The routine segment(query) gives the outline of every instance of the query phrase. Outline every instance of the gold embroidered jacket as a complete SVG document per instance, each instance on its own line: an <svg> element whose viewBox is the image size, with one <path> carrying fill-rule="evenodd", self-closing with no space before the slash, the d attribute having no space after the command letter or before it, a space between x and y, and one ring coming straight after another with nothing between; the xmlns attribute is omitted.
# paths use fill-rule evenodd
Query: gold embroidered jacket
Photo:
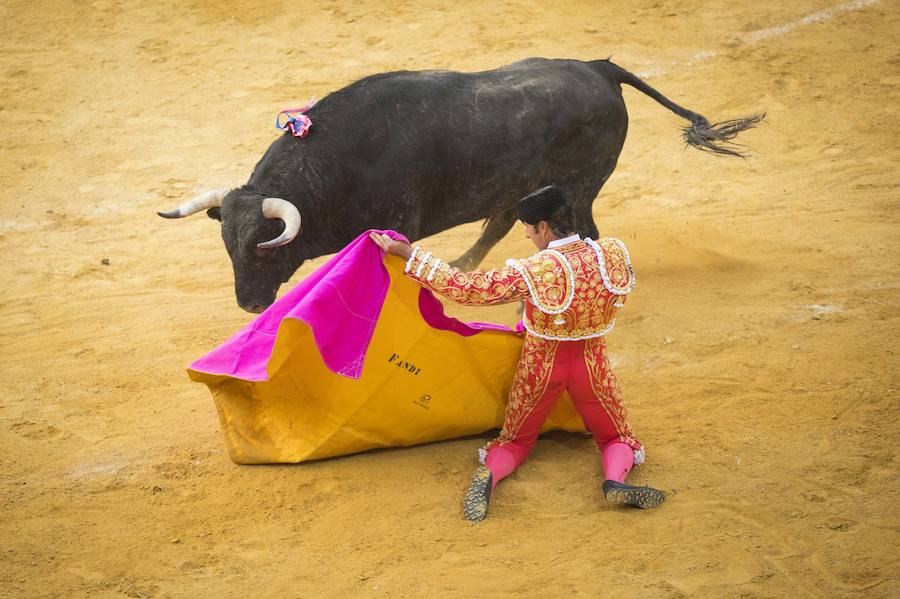
<svg viewBox="0 0 900 599"><path fill-rule="evenodd" d="M523 321L527 332L538 337L555 340L577 340L603 336L614 327L616 313L634 287L635 279L626 247L619 239L605 237L597 241L587 238L544 250L524 260L508 260L505 268L498 270L478 270L464 272L447 264L416 246L406 265L406 273L423 286L457 303L467 305L489 305L527 299Z"/></svg>

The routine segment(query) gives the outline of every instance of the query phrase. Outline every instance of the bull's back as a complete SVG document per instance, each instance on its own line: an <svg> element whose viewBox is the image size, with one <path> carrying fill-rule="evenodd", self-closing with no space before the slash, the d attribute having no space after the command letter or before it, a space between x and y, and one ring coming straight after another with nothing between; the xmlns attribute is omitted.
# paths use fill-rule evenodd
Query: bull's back
<svg viewBox="0 0 900 599"><path fill-rule="evenodd" d="M470 138L495 138L498 131L511 140L530 137L532 133L565 125L570 121L594 120L598 115L624 111L619 84L604 70L580 61L531 58L493 70L471 73L448 71L407 71L382 74L363 79L326 98L309 114L314 115L320 110L329 113L321 115L330 121L335 118L364 127L400 128L404 125L447 135L465 135Z"/></svg>
<svg viewBox="0 0 900 599"><path fill-rule="evenodd" d="M580 61L530 59L495 70L473 73L442 71L398 73L361 86L368 101L361 113L377 115L380 120L371 122L366 141L378 140L374 147L362 142L360 150L393 172L419 179L415 186L427 188L429 214L464 223L495 213L499 206L485 206L494 194L499 196L494 203L508 202L508 196L531 191L536 179L549 178L561 182L553 166L565 162L567 171L597 168L595 161L606 161L607 148L621 149L627 126L627 116L618 83L602 71Z"/></svg>

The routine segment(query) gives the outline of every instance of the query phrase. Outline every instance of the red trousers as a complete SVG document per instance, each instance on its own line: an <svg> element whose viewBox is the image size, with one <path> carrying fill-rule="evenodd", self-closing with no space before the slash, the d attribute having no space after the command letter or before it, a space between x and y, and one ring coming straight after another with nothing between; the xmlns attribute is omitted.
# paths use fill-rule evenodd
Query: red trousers
<svg viewBox="0 0 900 599"><path fill-rule="evenodd" d="M601 452L610 444L624 443L636 452L643 448L632 432L618 386L608 360L605 343L602 337L576 341L553 341L527 334L510 393L504 424L500 437L488 445L488 457L494 448L501 447L510 453L517 467L524 462L536 442L540 429L558 398L567 391Z"/></svg>

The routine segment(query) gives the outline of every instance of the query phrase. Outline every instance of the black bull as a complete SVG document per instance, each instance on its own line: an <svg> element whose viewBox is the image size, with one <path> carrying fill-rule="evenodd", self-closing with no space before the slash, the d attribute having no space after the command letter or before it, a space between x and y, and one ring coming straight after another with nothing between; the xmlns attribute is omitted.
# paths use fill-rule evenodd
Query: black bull
<svg viewBox="0 0 900 599"><path fill-rule="evenodd" d="M514 224L517 199L540 187L554 183L565 190L573 206L578 234L595 238L598 233L592 217L591 204L614 169L625 140L628 120L620 84L629 84L692 123L683 129L685 143L716 154L742 155L731 141L737 133L758 123L764 115L712 124L700 115L676 105L634 75L607 60L585 61L532 58L490 71L467 73L447 71L399 72L369 76L325 97L307 113L314 123L307 138L301 139L286 133L273 142L245 185L233 190L213 190L162 216L175 219L207 208L209 216L221 220L222 235L233 264L237 302L244 309L256 313L274 302L277 290L305 260L338 251L368 228L395 229L414 241L464 223L487 219L479 240L454 263L462 268L474 268Z"/></svg>

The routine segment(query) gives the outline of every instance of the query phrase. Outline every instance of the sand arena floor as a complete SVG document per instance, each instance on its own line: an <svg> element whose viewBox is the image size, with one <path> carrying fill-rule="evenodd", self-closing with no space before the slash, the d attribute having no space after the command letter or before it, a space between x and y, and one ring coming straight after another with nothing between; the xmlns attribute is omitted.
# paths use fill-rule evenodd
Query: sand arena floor
<svg viewBox="0 0 900 599"><path fill-rule="evenodd" d="M101 0L79 3L9 1L0 5L0 179L0 303L0 510L0 595L11 597L900 597L898 430L898 120L900 3L885 0L730 3L719 1L568 2L558 7L532 2L200 2ZM742 137L754 154L747 160L719 158L681 147L678 119L641 93L625 88L632 126L618 167L594 206L601 232L627 240L639 283L609 343L636 430L648 445L648 462L633 478L669 491L668 504L648 513L613 509L601 499L599 456L588 438L558 433L542 440L526 465L498 489L489 520L475 527L461 520L460 506L480 437L293 466L237 467L228 461L211 396L186 378L184 366L219 343L249 319L233 299L231 267L214 223L202 216L171 223L154 214L208 188L242 184L274 136L274 113L372 73L400 69L487 69L530 56L594 59L610 56L683 105L718 121L765 109L769 122ZM469 246L481 225L472 223L427 240L431 248L451 258ZM517 228L486 258L487 267L531 251ZM514 307L455 311L467 319L514 321ZM295 274L298 281L325 259L318 259Z"/></svg>

